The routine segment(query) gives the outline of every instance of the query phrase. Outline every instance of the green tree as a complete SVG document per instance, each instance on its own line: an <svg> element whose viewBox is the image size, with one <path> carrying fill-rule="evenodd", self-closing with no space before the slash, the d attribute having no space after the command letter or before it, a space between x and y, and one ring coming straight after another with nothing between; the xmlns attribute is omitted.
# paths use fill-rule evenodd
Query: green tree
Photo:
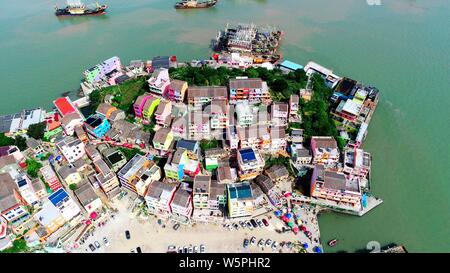
<svg viewBox="0 0 450 273"><path fill-rule="evenodd" d="M69 187L70 190L75 191L77 189L77 185L75 184L70 184Z"/></svg>
<svg viewBox="0 0 450 273"><path fill-rule="evenodd" d="M43 139L46 128L46 123L44 122L39 123L30 125L27 131L27 135L36 139Z"/></svg>
<svg viewBox="0 0 450 273"><path fill-rule="evenodd" d="M4 132L3 134L2 132L0 135L0 147L5 146L10 146L15 144L15 140L12 138L5 136Z"/></svg>
<svg viewBox="0 0 450 273"><path fill-rule="evenodd" d="M274 91L279 92L281 92L287 89L288 87L288 82L284 79L277 79L272 83L271 87Z"/></svg>
<svg viewBox="0 0 450 273"><path fill-rule="evenodd" d="M17 239L13 241L13 246L12 246L9 248L5 249L2 251L0 251L2 253L16 253L25 252L29 249L24 238L20 238L22 239Z"/></svg>
<svg viewBox="0 0 450 273"><path fill-rule="evenodd" d="M35 178L39 177L38 176L38 171L42 168L42 164L39 162L33 159L28 159L24 162L26 162L27 168L27 173L30 177Z"/></svg>
<svg viewBox="0 0 450 273"><path fill-rule="evenodd" d="M14 141L14 145L15 145L20 149L18 150L23 151L27 149L26 139L24 137L20 136L16 136Z"/></svg>
<svg viewBox="0 0 450 273"><path fill-rule="evenodd" d="M254 68L250 68L246 70L246 73L249 78L258 78L259 76L259 75L258 71Z"/></svg>

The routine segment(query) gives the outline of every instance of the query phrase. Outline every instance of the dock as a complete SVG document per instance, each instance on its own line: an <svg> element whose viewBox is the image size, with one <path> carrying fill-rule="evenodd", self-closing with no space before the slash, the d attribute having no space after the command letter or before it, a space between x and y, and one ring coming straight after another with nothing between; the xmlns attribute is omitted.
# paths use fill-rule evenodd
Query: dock
<svg viewBox="0 0 450 273"><path fill-rule="evenodd" d="M333 202L326 200L317 199L306 196L301 195L297 196L291 198L291 202L296 203L305 203L318 206L324 209L329 210L336 212L353 215L360 216L364 215L382 203L383 201L382 199L372 196L367 196L366 202L367 202L365 207L361 206L362 207L354 207L337 204Z"/></svg>

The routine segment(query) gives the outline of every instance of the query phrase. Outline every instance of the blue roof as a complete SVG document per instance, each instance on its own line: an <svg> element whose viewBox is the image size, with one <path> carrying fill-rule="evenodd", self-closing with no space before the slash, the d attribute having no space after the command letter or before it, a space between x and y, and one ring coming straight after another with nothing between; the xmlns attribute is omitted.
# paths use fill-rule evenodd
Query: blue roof
<svg viewBox="0 0 450 273"><path fill-rule="evenodd" d="M68 197L68 194L64 191L65 190L61 188L48 197L51 203L57 207L64 199Z"/></svg>
<svg viewBox="0 0 450 273"><path fill-rule="evenodd" d="M244 149L239 151L239 152L241 155L243 162L252 161L256 159L255 153L254 153L253 149L249 148L251 149Z"/></svg>
<svg viewBox="0 0 450 273"><path fill-rule="evenodd" d="M299 64L286 60L284 61L279 65L281 66L292 70L303 69L303 66Z"/></svg>
<svg viewBox="0 0 450 273"><path fill-rule="evenodd" d="M189 151L195 151L197 147L197 141L191 140L186 140L182 139L177 142L176 148L184 148Z"/></svg>
<svg viewBox="0 0 450 273"><path fill-rule="evenodd" d="M230 194L230 198L232 199L236 198L240 199L251 198L252 196L251 188L249 184L242 184L240 185L229 185L228 189L229 189Z"/></svg>

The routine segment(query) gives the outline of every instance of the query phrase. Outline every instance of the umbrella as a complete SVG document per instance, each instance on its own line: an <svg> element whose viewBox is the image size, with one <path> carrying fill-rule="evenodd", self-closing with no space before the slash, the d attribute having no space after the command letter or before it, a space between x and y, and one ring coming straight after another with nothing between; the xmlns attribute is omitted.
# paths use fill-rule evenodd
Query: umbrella
<svg viewBox="0 0 450 273"><path fill-rule="evenodd" d="M294 223L292 222L288 222L288 226L292 228L294 225Z"/></svg>
<svg viewBox="0 0 450 273"><path fill-rule="evenodd" d="M322 249L320 247L316 246L317 247L314 247L313 251L316 253L322 253Z"/></svg>
<svg viewBox="0 0 450 273"><path fill-rule="evenodd" d="M302 223L302 222L299 218L297 221L298 226L299 225L303 224Z"/></svg>
<svg viewBox="0 0 450 273"><path fill-rule="evenodd" d="M298 233L299 231L299 229L296 225L293 229L294 234L295 233Z"/></svg>
<svg viewBox="0 0 450 273"><path fill-rule="evenodd" d="M91 219L95 219L97 217L97 213L95 211L91 213L90 216Z"/></svg>
<svg viewBox="0 0 450 273"><path fill-rule="evenodd" d="M275 211L274 214L275 212L275 216L280 217L281 215L281 211Z"/></svg>
<svg viewBox="0 0 450 273"><path fill-rule="evenodd" d="M301 246L306 249L307 247L308 249L308 244L306 243L305 243Z"/></svg>

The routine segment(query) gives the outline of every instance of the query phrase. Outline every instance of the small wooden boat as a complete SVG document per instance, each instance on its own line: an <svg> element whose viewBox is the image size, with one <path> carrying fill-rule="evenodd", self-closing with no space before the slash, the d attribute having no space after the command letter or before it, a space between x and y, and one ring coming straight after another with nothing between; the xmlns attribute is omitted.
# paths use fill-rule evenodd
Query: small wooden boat
<svg viewBox="0 0 450 273"><path fill-rule="evenodd" d="M328 244L330 247L333 247L337 244L338 240L337 239L333 239L329 241Z"/></svg>
<svg viewBox="0 0 450 273"><path fill-rule="evenodd" d="M175 4L175 9L188 9L205 8L209 8L214 6L217 4L218 0L208 0L203 2L199 2L196 0L184 0L181 2L179 2Z"/></svg>

